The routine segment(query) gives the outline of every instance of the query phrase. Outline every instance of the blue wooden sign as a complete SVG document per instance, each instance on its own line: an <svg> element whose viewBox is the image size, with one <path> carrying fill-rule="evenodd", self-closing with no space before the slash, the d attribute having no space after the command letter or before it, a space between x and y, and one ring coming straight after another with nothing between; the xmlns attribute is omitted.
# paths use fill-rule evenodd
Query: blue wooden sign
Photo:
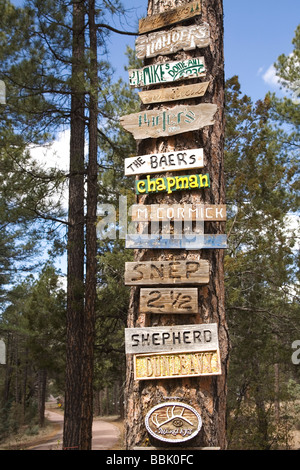
<svg viewBox="0 0 300 470"><path fill-rule="evenodd" d="M209 249L227 249L227 236L222 234L182 235L182 238L171 236L173 235L166 236L166 234L132 234L126 236L125 247L128 249L186 249L190 250Z"/></svg>

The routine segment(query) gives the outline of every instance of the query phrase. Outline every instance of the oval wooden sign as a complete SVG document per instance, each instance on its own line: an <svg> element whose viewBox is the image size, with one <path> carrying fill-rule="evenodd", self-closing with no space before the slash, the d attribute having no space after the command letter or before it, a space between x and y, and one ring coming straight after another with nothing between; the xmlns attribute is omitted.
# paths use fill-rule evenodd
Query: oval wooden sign
<svg viewBox="0 0 300 470"><path fill-rule="evenodd" d="M145 423L147 430L153 437L161 441L172 443L184 442L193 438L198 434L202 426L202 420L198 412L192 406L178 402L169 402L167 403L159 404L150 410L146 416Z"/></svg>

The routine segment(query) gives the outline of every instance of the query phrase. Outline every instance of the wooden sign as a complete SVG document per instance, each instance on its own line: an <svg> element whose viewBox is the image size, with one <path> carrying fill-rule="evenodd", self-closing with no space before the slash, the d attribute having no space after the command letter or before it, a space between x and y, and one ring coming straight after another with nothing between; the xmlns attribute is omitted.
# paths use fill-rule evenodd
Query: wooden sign
<svg viewBox="0 0 300 470"><path fill-rule="evenodd" d="M200 97L205 94L209 84L209 82L200 83L191 85L177 87L158 89L160 90L154 90L139 92L139 96L141 100L144 104L149 104L166 102L182 100Z"/></svg>
<svg viewBox="0 0 300 470"><path fill-rule="evenodd" d="M140 313L157 314L198 314L198 288L174 288L172 289L168 288L154 287L152 288L142 288L140 291Z"/></svg>
<svg viewBox="0 0 300 470"><path fill-rule="evenodd" d="M6 86L4 81L0 80L0 104L6 104Z"/></svg>
<svg viewBox="0 0 300 470"><path fill-rule="evenodd" d="M136 140L151 138L156 138L174 135L192 131L214 124L214 116L217 110L217 105L208 103L204 103L192 106L186 106L182 105L166 110L154 110L135 113L121 117L120 122L124 129L132 134Z"/></svg>
<svg viewBox="0 0 300 470"><path fill-rule="evenodd" d="M153 173L157 173L171 171L177 171L204 167L203 149L191 149L193 150L172 151L174 152L152 154L150 155L138 156L125 159L124 165L125 176Z"/></svg>
<svg viewBox="0 0 300 470"><path fill-rule="evenodd" d="M136 58L141 59L155 57L159 55L167 55L175 53L181 50L187 51L205 47L210 44L210 29L208 23L204 23L200 25L194 25L186 27L181 26L165 31L154 32L147 35L142 35L137 38L135 43L136 49Z"/></svg>
<svg viewBox="0 0 300 470"><path fill-rule="evenodd" d="M165 353L176 352L183 352L198 351L196 352L215 350L218 348L218 337L217 324L199 324L195 325L186 325L161 327L139 328L135 328L125 329L125 354Z"/></svg>
<svg viewBox="0 0 300 470"><path fill-rule="evenodd" d="M209 283L209 263L205 260L191 260L189 261L156 261L134 262L126 262L125 267L125 285L139 286L176 285L201 285Z"/></svg>
<svg viewBox="0 0 300 470"><path fill-rule="evenodd" d="M140 87L165 83L194 78L204 77L206 74L206 69L204 59L204 57L197 57L171 62L148 65L140 69L129 69L129 82L131 87Z"/></svg>
<svg viewBox="0 0 300 470"><path fill-rule="evenodd" d="M5 365L6 363L6 348L5 344L3 340L0 340L0 365Z"/></svg>
<svg viewBox="0 0 300 470"><path fill-rule="evenodd" d="M160 441L164 442L179 443L187 441L195 437L201 429L202 425L201 417L195 409L189 405L178 402L167 402L155 406L148 412L145 418L145 425L147 430L152 436Z"/></svg>
<svg viewBox="0 0 300 470"><path fill-rule="evenodd" d="M181 249L189 250L212 249L227 249L227 236L222 234L193 234L177 236L166 234L132 234L126 236L125 245L126 249Z"/></svg>
<svg viewBox="0 0 300 470"><path fill-rule="evenodd" d="M135 204L130 207L130 215L133 222L164 221L226 221L226 205L193 204L157 204L149 205Z"/></svg>
<svg viewBox="0 0 300 470"><path fill-rule="evenodd" d="M139 180L135 181L136 195L144 194L166 192L170 194L176 191L187 190L194 190L202 188L210 188L210 179L208 174L204 175L201 174L197 175L175 176L170 177L158 178L151 179L148 174L147 179L143 180Z"/></svg>
<svg viewBox="0 0 300 470"><path fill-rule="evenodd" d="M202 376L210 376L221 375L221 370L220 355L219 350L211 351L163 354L150 354L134 355L134 380L144 380L163 379L180 378Z"/></svg>
<svg viewBox="0 0 300 470"><path fill-rule="evenodd" d="M146 33L169 25L174 24L201 14L201 2L202 1L198 0L168 11L143 18L139 22L139 34Z"/></svg>

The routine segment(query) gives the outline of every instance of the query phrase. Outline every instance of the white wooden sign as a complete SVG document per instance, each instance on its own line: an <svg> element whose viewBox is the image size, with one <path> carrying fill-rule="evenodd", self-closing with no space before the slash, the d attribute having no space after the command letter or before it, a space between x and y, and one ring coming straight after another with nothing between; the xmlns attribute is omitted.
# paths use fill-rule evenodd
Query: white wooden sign
<svg viewBox="0 0 300 470"><path fill-rule="evenodd" d="M203 77L206 75L206 69L204 59L203 57L197 57L183 60L165 63L154 64L146 66L141 69L129 69L129 82L131 87L139 87L174 82L180 80Z"/></svg>
<svg viewBox="0 0 300 470"><path fill-rule="evenodd" d="M158 404L148 412L145 418L145 425L147 430L154 438L163 442L178 443L187 441L195 437L201 429L202 425L202 419L198 412L192 406L179 402L169 402Z"/></svg>
<svg viewBox="0 0 300 470"><path fill-rule="evenodd" d="M6 348L5 344L3 340L0 340L0 365L5 365L6 363Z"/></svg>
<svg viewBox="0 0 300 470"><path fill-rule="evenodd" d="M189 99L201 97L205 94L209 84L209 82L200 83L191 85L167 88L163 88L158 90L154 90L139 92L139 96L141 100L144 104L148 104L159 103Z"/></svg>
<svg viewBox="0 0 300 470"><path fill-rule="evenodd" d="M134 354L182 352L197 351L197 352L214 350L218 349L218 331L217 324L194 324L192 325L186 325L162 327L136 328L125 329L125 350L126 354Z"/></svg>
<svg viewBox="0 0 300 470"><path fill-rule="evenodd" d="M161 28L196 16L201 14L201 1L197 0L186 4L175 9L173 9L157 14L143 18L139 22L139 34L141 34Z"/></svg>
<svg viewBox="0 0 300 470"><path fill-rule="evenodd" d="M130 207L130 214L132 221L137 222L162 221L179 221L183 220L190 221L226 221L226 205L195 204L153 204L151 205L135 204Z"/></svg>
<svg viewBox="0 0 300 470"><path fill-rule="evenodd" d="M217 105L208 103L191 106L175 106L174 108L163 110L154 110L131 114L121 117L120 122L124 129L132 134L136 140L151 138L156 138L175 135L200 129L214 124L214 116L217 110Z"/></svg>
<svg viewBox="0 0 300 470"><path fill-rule="evenodd" d="M124 164L125 176L157 173L171 171L177 171L204 167L203 149L190 149L188 150L184 150L140 156L125 159Z"/></svg>
<svg viewBox="0 0 300 470"><path fill-rule="evenodd" d="M167 31L161 31L139 36L136 41L136 54L137 58L142 59L153 57L160 55L167 55L175 53L181 50L187 51L196 49L197 48L204 48L210 44L210 29L208 23L204 23L200 25L194 25L186 27L179 26Z"/></svg>

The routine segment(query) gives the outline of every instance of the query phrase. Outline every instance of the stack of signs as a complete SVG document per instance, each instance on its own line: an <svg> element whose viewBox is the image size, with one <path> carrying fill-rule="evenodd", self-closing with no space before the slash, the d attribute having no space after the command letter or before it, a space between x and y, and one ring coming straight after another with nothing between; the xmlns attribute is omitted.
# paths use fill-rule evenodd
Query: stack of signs
<svg viewBox="0 0 300 470"><path fill-rule="evenodd" d="M133 354L135 380L148 380L221 375L217 324L201 324L163 327L129 328L125 330L126 354ZM152 261L126 263L125 276L125 285L140 287L140 314L198 314L198 286L209 283L209 264L206 260ZM168 195L176 191L196 190L200 188L210 188L209 174L202 174L196 171L205 167L203 149L196 148L125 158L125 175L144 175L136 181L136 195L142 195L162 192ZM183 50L187 51L207 47L210 43L210 28L207 23L189 26L174 26L201 14L201 1L194 1L175 9L140 20L139 29L140 35L136 41L136 57L146 59ZM199 82L191 85L185 84L188 79L203 78L206 74L204 57L193 58L150 65L129 71L130 86L139 88L148 87L146 91L138 93L143 104L170 103L204 96L210 82ZM215 104L203 103L196 105L167 106L163 109L149 110L121 117L121 125L138 140L171 136L200 129L214 124L214 116L218 108ZM158 439L170 442L187 440L196 435L201 427L201 419L197 412L187 405L176 403L167 403L151 409L146 418L146 426L149 432ZM210 205L148 205L138 204L132 207L132 221L138 223L153 222L226 221L226 207ZM226 248L226 235L205 235L204 231L187 237L163 236L159 233L145 236L139 233L127 235L125 248L140 249L181 249L198 250L204 248ZM148 90L152 86L168 84L166 88ZM150 175L168 172L168 176L156 178ZM184 83L171 88L170 82L180 82ZM165 30L161 29L170 25L174 27ZM192 169L194 174L184 174ZM169 431L171 423L174 432Z"/></svg>

